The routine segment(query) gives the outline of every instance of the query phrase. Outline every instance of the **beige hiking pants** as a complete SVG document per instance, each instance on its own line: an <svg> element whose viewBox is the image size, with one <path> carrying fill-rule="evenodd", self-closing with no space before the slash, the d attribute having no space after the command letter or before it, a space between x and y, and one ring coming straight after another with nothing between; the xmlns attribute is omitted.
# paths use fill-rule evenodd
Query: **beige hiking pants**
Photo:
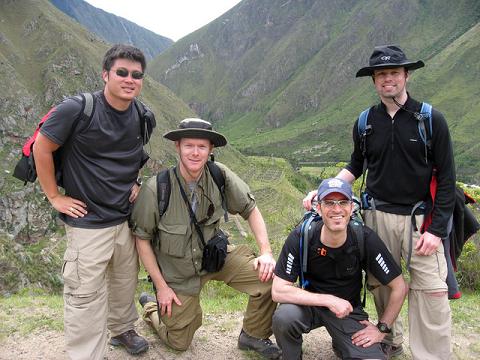
<svg viewBox="0 0 480 360"><path fill-rule="evenodd" d="M412 254L410 264L410 278L408 302L409 333L410 347L414 360L437 360L450 359L452 351L451 338L451 312L447 292L448 288L446 283L447 267L442 242L434 255L426 256L420 256L416 255L414 248L421 235L418 231L413 231L412 242ZM402 257L405 261L408 255L411 230L411 216L391 214L376 210L377 233L386 245L399 265ZM374 296L378 317L382 315L388 302L390 292L387 286L382 286L373 276L369 275L369 285L376 287L372 292ZM397 346L401 345L403 341L403 330L401 321L398 317L392 329L392 335L385 338L385 342ZM373 228L373 211L368 210L363 213L366 225ZM416 216L416 224L419 229L423 221L423 215Z"/></svg>
<svg viewBox="0 0 480 360"><path fill-rule="evenodd" d="M269 338L272 334L272 317L277 305L271 300L271 281L264 283L260 282L257 271L253 270L253 261L255 256L248 246L240 245L228 253L224 267L218 272L202 276L201 282L202 288L208 280L223 281L229 286L239 291L250 295L243 321L243 330L249 335L259 338ZM143 318L148 323L157 331L161 340L173 349L184 351L189 347L195 332L202 325L202 312L199 296L189 296L176 293L177 297L181 300L182 306L172 303L172 315L169 319L168 315L161 316L161 323L159 320L156 303L152 302L145 304Z"/></svg>
<svg viewBox="0 0 480 360"><path fill-rule="evenodd" d="M71 359L80 359L91 360L104 358L107 340L107 326L113 337L133 328L138 316L134 303L134 298L138 275L138 257L134 242L127 221L119 225L101 229L92 229L76 228L66 225L67 243L62 271L64 280L64 327L67 356Z"/></svg>

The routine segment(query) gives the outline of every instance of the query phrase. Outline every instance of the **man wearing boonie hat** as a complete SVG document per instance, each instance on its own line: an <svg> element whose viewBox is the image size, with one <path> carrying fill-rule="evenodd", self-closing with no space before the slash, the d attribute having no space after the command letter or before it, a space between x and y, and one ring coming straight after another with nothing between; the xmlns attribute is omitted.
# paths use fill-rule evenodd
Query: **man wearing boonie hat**
<svg viewBox="0 0 480 360"><path fill-rule="evenodd" d="M381 342L399 313L408 290L401 274L401 270L384 244L370 228L364 227L362 231L364 252L363 260L360 255L359 242L349 224L353 209L351 185L347 182L336 178L323 180L319 185L317 211L322 217L322 221L313 222L309 231L307 269L303 272L300 260L304 254L300 249L301 225L292 231L285 242L277 263L272 288L273 299L281 304L276 311L273 318L273 328L276 339L283 352L283 358L291 360L301 359L302 349L302 334L324 325L331 336L334 352L344 359L387 359ZM389 301L377 325L368 321L368 316L361 304L362 270L368 271L391 291ZM308 286L299 287L294 284L301 277L308 280Z"/></svg>
<svg viewBox="0 0 480 360"><path fill-rule="evenodd" d="M271 298L271 282L275 265L264 221L247 184L223 164L215 162L225 179L224 189L226 208L230 214L239 214L248 222L257 243L260 254L257 258L247 245L236 246L228 245L225 263L218 271L208 272L202 267L203 238L205 243L218 232L221 218L224 214L221 193L207 165L209 157L215 147L225 146L228 142L223 135L213 130L210 123L201 119L189 118L180 122L178 129L166 133L164 137L174 142L179 159L177 166L168 170L170 182L170 195L168 204L163 215L159 215L156 175L143 185L132 213L131 224L140 257L155 286L157 299L144 293L139 300L144 309L144 318L157 332L164 343L173 349L183 351L189 347L195 332L202 325L202 312L199 295L202 288L209 279L221 281L250 296L238 342L239 349L256 351L267 359L278 359L281 355L280 349L268 339L272 335L271 322L276 305ZM152 247L152 239L156 245Z"/></svg>
<svg viewBox="0 0 480 360"><path fill-rule="evenodd" d="M452 216L455 199L455 173L452 144L447 124L443 115L437 109L432 109L432 130L428 125L428 120L424 121L428 141L422 140L419 128L420 115L422 104L411 97L406 88L411 71L425 66L423 61L410 61L399 47L394 45L376 46L367 65L357 72L356 77L371 77L381 102L370 108L367 120L368 131L365 136L359 136L357 119L353 131L354 148L350 163L336 176L351 183L363 174L364 159L367 165L366 196L370 201L364 212L365 223L373 228L385 243L399 264L402 258L410 262L410 288L408 302L410 348L414 359L429 360L449 359L451 355L451 312L447 295L447 266L442 239L447 237L449 220ZM426 232L419 232L424 219L423 210L412 211L416 205L430 198L430 185L434 167L436 172L437 187L431 222ZM401 323L398 318L385 342L392 346L392 354L402 353L403 334ZM382 317L390 292L370 278L378 314ZM376 209L371 209L372 199Z"/></svg>

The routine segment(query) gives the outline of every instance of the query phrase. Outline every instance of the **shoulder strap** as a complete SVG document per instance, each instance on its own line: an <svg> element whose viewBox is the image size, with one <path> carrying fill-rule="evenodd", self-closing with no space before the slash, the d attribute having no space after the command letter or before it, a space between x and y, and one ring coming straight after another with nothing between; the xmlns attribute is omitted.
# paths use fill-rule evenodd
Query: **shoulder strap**
<svg viewBox="0 0 480 360"><path fill-rule="evenodd" d="M228 214L226 201L225 190L225 179L223 174L220 168L216 165L214 161L209 160L208 162L207 160L207 166L211 175L221 194L222 200L222 207L224 210L224 218L227 223L228 220Z"/></svg>
<svg viewBox="0 0 480 360"><path fill-rule="evenodd" d="M421 107L420 114L422 118L423 121L419 121L418 123L418 127L420 135L422 140L425 144L429 145L428 142L431 138L433 133L432 124L432 106L429 104L424 102ZM425 118L428 122L428 129L426 128L425 123Z"/></svg>
<svg viewBox="0 0 480 360"><path fill-rule="evenodd" d="M367 123L368 117L370 110L370 108L368 108L366 109L360 113L358 120L358 125L357 130L360 137L368 135L367 134Z"/></svg>
<svg viewBox="0 0 480 360"><path fill-rule="evenodd" d="M169 173L169 169L164 169L157 174L157 198L159 214L160 218L164 214L168 206L171 189L170 178Z"/></svg>
<svg viewBox="0 0 480 360"><path fill-rule="evenodd" d="M360 193L362 192L363 186L365 182L365 176L368 165L368 162L366 154L366 138L371 132L372 126L367 124L370 108L368 108L360 113L358 120L357 128L358 134L360 138L360 147L361 151L364 161L363 160L362 177L362 182L360 188Z"/></svg>
<svg viewBox="0 0 480 360"><path fill-rule="evenodd" d="M354 237L358 247L360 255L360 259L361 265L364 270L364 277L362 287L363 287L363 291L362 306L365 307L366 303L366 295L368 276L367 266L368 262L365 241L364 229L364 225L360 222L356 220L352 219L349 223L349 227L352 229Z"/></svg>
<svg viewBox="0 0 480 360"><path fill-rule="evenodd" d="M305 273L307 272L308 256L308 246L310 239L312 236L312 223L318 222L320 227L323 223L321 218L317 213L312 212L303 222L300 230L299 249L300 271L300 286L304 289L309 285L309 281L305 279Z"/></svg>
<svg viewBox="0 0 480 360"><path fill-rule="evenodd" d="M156 127L156 122L155 117L152 111L141 101L136 98L135 97L134 102L135 106L139 115L140 130L142 135L142 140L144 145L148 143L154 128Z"/></svg>

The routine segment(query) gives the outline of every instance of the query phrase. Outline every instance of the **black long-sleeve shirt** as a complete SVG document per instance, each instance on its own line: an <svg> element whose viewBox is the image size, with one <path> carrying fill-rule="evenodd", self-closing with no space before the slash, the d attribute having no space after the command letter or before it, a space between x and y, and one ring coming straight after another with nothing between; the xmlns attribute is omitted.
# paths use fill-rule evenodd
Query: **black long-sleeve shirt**
<svg viewBox="0 0 480 360"><path fill-rule="evenodd" d="M368 124L372 126L372 131L366 138L366 155L368 162L368 170L366 184L367 192L376 199L382 200L391 204L376 207L386 212L404 215L409 215L413 205L419 201L426 200L429 195L429 187L433 168L437 168L437 178L438 184L432 222L427 231L441 238L447 236L447 223L452 213L455 199L455 172L452 145L447 124L442 114L434 109L432 111L431 153L428 157L428 163L425 158L425 145L420 136L418 128L418 122L411 112L420 112L421 104L409 96L404 106L408 111L400 108L393 118L388 114L385 104L381 103L371 108L368 117ZM353 128L354 151L351 156L351 162L345 167L357 178L362 175L364 157L361 150L357 119ZM428 127L428 119L424 123Z"/></svg>

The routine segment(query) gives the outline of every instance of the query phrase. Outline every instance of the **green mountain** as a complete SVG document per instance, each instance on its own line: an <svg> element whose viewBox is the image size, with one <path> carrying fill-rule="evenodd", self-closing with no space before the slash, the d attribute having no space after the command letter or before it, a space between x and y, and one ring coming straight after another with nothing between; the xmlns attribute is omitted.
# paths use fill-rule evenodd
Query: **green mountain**
<svg viewBox="0 0 480 360"><path fill-rule="evenodd" d="M97 35L109 43L124 43L133 45L141 49L149 61L173 44L173 40L157 34L123 18L97 8L82 0L51 0L52 4L58 8L63 12L77 21L89 30Z"/></svg>
<svg viewBox="0 0 480 360"><path fill-rule="evenodd" d="M0 96L0 208L0 296L32 283L56 289L61 288L61 279L59 275L65 243L54 211L45 199L37 183L25 185L12 176L14 165L20 159L22 145L33 132L40 118L55 104L59 102L66 96L102 88L101 73L101 59L109 46L56 8L47 0L1 0L0 5L0 80L5 86ZM303 194L291 183L304 190L314 185L297 176L286 161L279 159L247 158L231 147L216 150L216 159L226 164L248 181L258 201L258 205L264 215L275 250L279 249L286 235L286 231L302 213L300 200ZM172 165L176 160L174 145L161 137L166 131L177 126L179 120L194 115L191 109L168 89L148 76L148 68L141 98L156 113L157 127L146 150L152 156L143 172L145 176L151 175L163 167ZM233 219L226 227L231 231L233 242L251 241L241 237L240 227L248 228L242 219Z"/></svg>
<svg viewBox="0 0 480 360"><path fill-rule="evenodd" d="M215 121L238 149L247 154L272 155L288 158L294 165L311 164L316 165L348 159L351 148L351 127L359 112L377 101L370 79L355 79L355 72L366 64L373 47L379 44L398 43L411 59L424 59L427 65L412 76L408 89L415 98L429 102L445 114L452 131L459 179L480 183L478 146L474 135L480 124L478 116L479 74L480 38L478 34L480 3L476 0L410 0L406 1L382 0L355 1L351 0L311 0L297 1L253 0L244 1L213 22L177 42L153 61L150 70L153 77L167 86L202 117Z"/></svg>

